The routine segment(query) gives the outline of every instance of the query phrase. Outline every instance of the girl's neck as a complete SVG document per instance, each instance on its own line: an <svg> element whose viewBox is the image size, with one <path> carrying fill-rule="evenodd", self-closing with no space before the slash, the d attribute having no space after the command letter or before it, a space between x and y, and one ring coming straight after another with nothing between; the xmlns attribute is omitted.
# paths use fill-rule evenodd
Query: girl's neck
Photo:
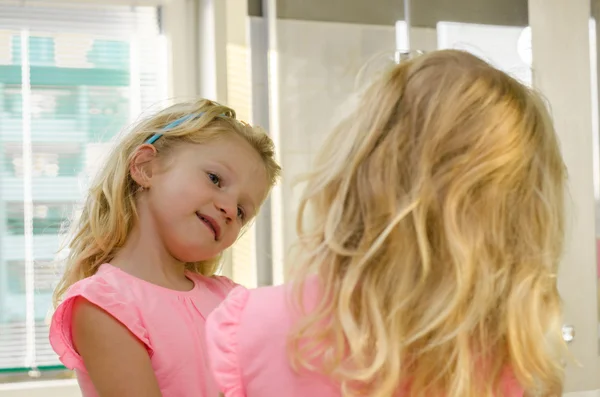
<svg viewBox="0 0 600 397"><path fill-rule="evenodd" d="M143 220L149 218L140 213L140 221L136 223L130 232L124 245L116 254L110 262L113 266L117 267L130 274L141 279L160 286L172 289L181 290L191 289L194 283L185 277L185 263L177 260L169 254L159 236L154 225L144 224Z"/></svg>

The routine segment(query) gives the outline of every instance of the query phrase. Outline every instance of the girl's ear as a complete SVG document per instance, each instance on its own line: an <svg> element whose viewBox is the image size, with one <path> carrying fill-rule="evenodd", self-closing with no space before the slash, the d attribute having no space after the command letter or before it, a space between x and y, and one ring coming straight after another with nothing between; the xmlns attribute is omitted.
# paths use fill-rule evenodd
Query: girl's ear
<svg viewBox="0 0 600 397"><path fill-rule="evenodd" d="M129 169L132 179L142 188L150 188L152 176L152 161L156 159L157 152L155 147L150 144L143 144L137 148L131 161Z"/></svg>

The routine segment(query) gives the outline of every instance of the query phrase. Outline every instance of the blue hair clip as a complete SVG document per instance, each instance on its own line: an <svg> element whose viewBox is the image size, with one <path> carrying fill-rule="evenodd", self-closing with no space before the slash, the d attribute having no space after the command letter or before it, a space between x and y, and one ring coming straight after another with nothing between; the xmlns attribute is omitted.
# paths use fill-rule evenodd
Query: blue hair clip
<svg viewBox="0 0 600 397"><path fill-rule="evenodd" d="M195 115L193 114L187 115L173 121L166 125L163 129L163 131L166 131L175 128L184 122L190 119L191 118L195 118L200 117L205 113L203 112L200 113ZM155 134L145 141L146 144L153 144L164 135L161 133L157 133Z"/></svg>

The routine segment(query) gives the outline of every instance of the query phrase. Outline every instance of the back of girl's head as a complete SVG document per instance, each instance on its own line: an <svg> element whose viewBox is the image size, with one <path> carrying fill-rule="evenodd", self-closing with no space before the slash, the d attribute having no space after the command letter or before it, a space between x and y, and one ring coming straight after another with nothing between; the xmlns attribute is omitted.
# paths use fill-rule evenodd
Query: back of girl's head
<svg viewBox="0 0 600 397"><path fill-rule="evenodd" d="M275 160L273 142L264 131L237 120L234 110L208 100L202 100L194 102L182 103L170 107L141 122L129 133L125 135L112 151L91 184L81 215L73 226L65 272L55 292L55 306L61 297L72 284L95 273L100 265L110 260L119 248L124 245L137 217L135 194L139 187L130 174L130 164L137 149L158 133L161 137L153 143L160 157L167 158L176 146L183 144L203 144L232 134L243 137L260 156L266 168L269 187L273 186L281 170ZM213 275L218 268L220 256L207 261L185 264L189 270L205 275Z"/></svg>
<svg viewBox="0 0 600 397"><path fill-rule="evenodd" d="M299 281L317 272L326 298L304 318L290 339L294 365L311 369L316 361L352 395L389 396L401 385L410 384L411 396L491 396L505 368L511 368L521 385L536 395L559 395L562 387L560 309L555 277L563 240L563 198L566 173L553 127L542 99L530 89L481 60L463 51L436 51L399 64L367 90L357 110L334 130L317 156L315 169L308 177L298 219L299 245L305 257L296 271ZM302 299L302 283L298 283L297 298Z"/></svg>

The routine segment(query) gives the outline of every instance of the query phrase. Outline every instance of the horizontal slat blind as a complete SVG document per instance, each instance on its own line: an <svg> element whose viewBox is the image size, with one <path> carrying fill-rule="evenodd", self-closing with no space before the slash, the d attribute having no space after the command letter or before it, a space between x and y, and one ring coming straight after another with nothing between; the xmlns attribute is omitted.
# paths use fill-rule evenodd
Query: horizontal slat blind
<svg viewBox="0 0 600 397"><path fill-rule="evenodd" d="M97 166L99 158L106 152L108 142L144 110L167 98L164 61L167 57L166 48L160 35L156 7L136 7L64 5L31 6L24 2L22 6L0 4L0 371L17 368L29 369L59 364L48 343L47 315L51 309L51 294L59 273L57 252L63 239L61 232L82 197L82 188Z"/></svg>

